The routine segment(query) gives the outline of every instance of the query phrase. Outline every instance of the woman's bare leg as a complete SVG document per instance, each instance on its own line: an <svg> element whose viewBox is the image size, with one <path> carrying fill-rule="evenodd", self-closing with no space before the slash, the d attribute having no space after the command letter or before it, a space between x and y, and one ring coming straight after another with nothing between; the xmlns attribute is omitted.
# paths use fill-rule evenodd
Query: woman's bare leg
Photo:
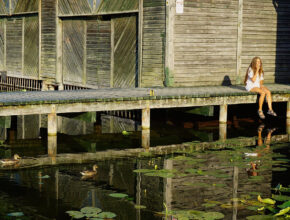
<svg viewBox="0 0 290 220"><path fill-rule="evenodd" d="M255 92L260 94L259 103L259 111L262 111L262 109L266 93L265 92L265 91L260 88L256 87L252 89L251 88L250 92Z"/></svg>
<svg viewBox="0 0 290 220"><path fill-rule="evenodd" d="M267 100L269 110L272 111L272 98L271 93L267 87L263 86L260 88L265 92Z"/></svg>

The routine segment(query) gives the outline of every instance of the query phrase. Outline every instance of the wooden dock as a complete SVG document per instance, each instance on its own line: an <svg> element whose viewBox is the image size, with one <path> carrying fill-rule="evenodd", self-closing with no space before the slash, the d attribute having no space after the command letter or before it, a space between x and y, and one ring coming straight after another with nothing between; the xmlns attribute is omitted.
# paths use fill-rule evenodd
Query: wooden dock
<svg viewBox="0 0 290 220"><path fill-rule="evenodd" d="M257 94L247 92L242 86L211 86L209 87L175 88L145 88L123 89L109 89L87 90L61 91L49 91L43 92L39 91L29 92L0 93L0 116L43 114L48 114L48 135L53 136L57 134L57 114L64 113L91 112L126 110L142 110L142 131L150 130L150 109L190 107L203 106L220 106L220 115L219 120L221 125L226 124L227 120L227 105L257 103ZM287 113L285 114L288 120L287 124L290 124L290 85L284 84L270 84L266 86L272 91L273 98L273 102L287 102Z"/></svg>

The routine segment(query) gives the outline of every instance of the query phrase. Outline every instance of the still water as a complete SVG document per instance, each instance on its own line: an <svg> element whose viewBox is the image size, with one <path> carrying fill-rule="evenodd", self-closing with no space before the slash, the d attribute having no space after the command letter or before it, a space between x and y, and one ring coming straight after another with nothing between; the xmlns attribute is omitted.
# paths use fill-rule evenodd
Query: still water
<svg viewBox="0 0 290 220"><path fill-rule="evenodd" d="M10 118L1 118L1 140L0 154L1 158L9 158L18 153L22 158L17 165L0 168L0 219L72 219L69 214L79 218L86 214L88 219L102 219L106 213L108 218L127 220L196 219L245 219L255 215L268 215L261 219L265 219L282 209L278 207L289 200L289 168L290 164L289 143L289 135L286 128L285 105L278 103L275 107L281 116L276 119L269 119L263 122L257 119L254 105L231 107L226 134L227 139L221 139L216 111L211 116L203 117L189 113L187 109L166 111L162 110L152 112L150 138L150 149L142 149L142 134L138 112L111 115L103 114L98 118L95 114L61 115L58 119L59 126L57 139L51 140L46 136L46 117L38 115L30 116L17 116ZM94 163L98 166L96 175L84 177L80 173L85 170L92 170ZM276 201L275 205L268 205L258 200L259 194L261 199L270 198ZM83 207L97 207L94 212ZM12 217L8 215L19 215L19 217Z"/></svg>

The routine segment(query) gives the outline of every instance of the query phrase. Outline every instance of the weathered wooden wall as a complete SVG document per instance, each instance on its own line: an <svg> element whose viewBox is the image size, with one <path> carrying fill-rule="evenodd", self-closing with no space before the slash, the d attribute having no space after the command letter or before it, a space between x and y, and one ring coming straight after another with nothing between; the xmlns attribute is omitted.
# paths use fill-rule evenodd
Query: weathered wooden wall
<svg viewBox="0 0 290 220"><path fill-rule="evenodd" d="M5 44L4 40L5 36L4 33L5 35L5 29L4 31L5 25L5 21L4 19L0 19L0 70L4 70L5 65L4 62L4 51L5 53L4 48Z"/></svg>
<svg viewBox="0 0 290 220"><path fill-rule="evenodd" d="M113 88L125 88L136 87L136 68L137 50L136 46L137 38L137 29L136 18L135 14L130 16L119 17L113 19L114 29L114 48L113 46L114 53L114 57L113 80Z"/></svg>
<svg viewBox="0 0 290 220"><path fill-rule="evenodd" d="M201 1L197 0L184 0L184 14L175 14L174 29L174 35L173 39L174 45L174 86L218 85L230 79L234 84L236 76L236 57L237 35L238 0Z"/></svg>
<svg viewBox="0 0 290 220"><path fill-rule="evenodd" d="M248 0L224 0L212 1L184 0L184 12L180 14L176 14L175 1L170 1L173 7L170 16L174 18L172 24L169 28L173 28L172 33L173 49L169 52L168 57L174 55L173 66L172 70L173 74L173 86L177 87L182 86L190 86L230 84L242 84L246 70L252 58L258 55L263 60L266 77L266 82L290 82L289 72L290 50L289 43L290 27L289 23L290 11L290 3L280 1L264 0L260 1Z"/></svg>
<svg viewBox="0 0 290 220"><path fill-rule="evenodd" d="M87 47L86 52L87 50L86 57L87 57L86 62L86 81L87 85L97 86L100 88L107 88L111 86L111 20L98 20L92 19L87 21L87 37L86 41Z"/></svg>
<svg viewBox="0 0 290 220"><path fill-rule="evenodd" d="M40 63L41 61L40 68L40 76L46 78L50 78L55 79L56 71L56 54L57 56L56 47L56 0L42 0L41 3L41 56Z"/></svg>
<svg viewBox="0 0 290 220"><path fill-rule="evenodd" d="M165 0L144 0L143 11L143 46L142 44L143 49L142 53L143 53L142 67L141 84L142 87L163 86L164 76L165 35L165 25L166 21L165 16Z"/></svg>
<svg viewBox="0 0 290 220"><path fill-rule="evenodd" d="M290 2L277 0L274 1L270 0L262 0L258 1L250 0L244 0L243 11L243 23L242 56L242 64L241 73L244 75L251 61L254 56L260 56L262 59L265 72L265 82L290 82L290 77L289 73L290 69L290 24L289 20L290 16ZM274 7L273 3L277 4L277 8ZM254 13L258 8L258 12Z"/></svg>
<svg viewBox="0 0 290 220"><path fill-rule="evenodd" d="M88 15L104 14L121 13L123 12L138 11L138 1L136 0L109 0L111 1L105 0L59 0L59 15L62 16Z"/></svg>

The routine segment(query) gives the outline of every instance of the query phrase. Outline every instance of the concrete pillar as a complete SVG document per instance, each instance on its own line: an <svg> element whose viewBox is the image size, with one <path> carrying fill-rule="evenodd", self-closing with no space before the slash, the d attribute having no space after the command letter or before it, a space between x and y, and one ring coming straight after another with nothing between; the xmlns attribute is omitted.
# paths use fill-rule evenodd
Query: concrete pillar
<svg viewBox="0 0 290 220"><path fill-rule="evenodd" d="M219 139L222 140L226 140L227 136L227 124L223 123L220 123L219 126Z"/></svg>
<svg viewBox="0 0 290 220"><path fill-rule="evenodd" d="M146 109L142 109L142 130L150 129L150 108L144 108Z"/></svg>
<svg viewBox="0 0 290 220"><path fill-rule="evenodd" d="M142 148L149 149L150 145L150 130L148 129L142 129L142 138L141 142L142 140L141 146L142 144Z"/></svg>
<svg viewBox="0 0 290 220"><path fill-rule="evenodd" d="M228 106L225 104L221 105L220 104L220 109L219 122L222 123L226 124L227 122L227 112Z"/></svg>
<svg viewBox="0 0 290 220"><path fill-rule="evenodd" d="M57 134L57 114L55 113L52 113L48 114L48 127L47 125L48 132L48 136L56 136Z"/></svg>

